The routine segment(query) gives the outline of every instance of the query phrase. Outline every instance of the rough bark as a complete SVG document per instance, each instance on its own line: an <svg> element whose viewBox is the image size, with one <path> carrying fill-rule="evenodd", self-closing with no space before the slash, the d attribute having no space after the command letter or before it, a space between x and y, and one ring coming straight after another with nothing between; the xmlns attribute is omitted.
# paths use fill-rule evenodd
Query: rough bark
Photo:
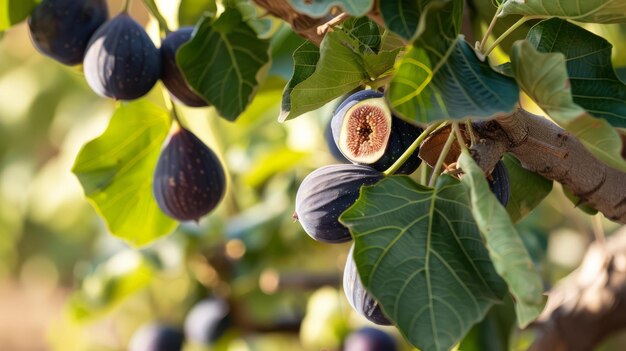
<svg viewBox="0 0 626 351"><path fill-rule="evenodd" d="M626 173L608 166L594 157L575 136L544 118L520 109L513 114L499 117L489 121L476 123L474 128L479 140L471 147L474 158L483 169L489 170L493 168L504 152L510 152L521 161L522 166L547 178L560 182L584 203L596 209L615 222L626 224Z"/></svg>
<svg viewBox="0 0 626 351"><path fill-rule="evenodd" d="M549 293L548 301L544 310L533 326L539 334L529 349L533 351L553 350L558 351L590 351L609 335L626 327L626 226L603 243L595 242L590 246L579 268L568 276Z"/></svg>

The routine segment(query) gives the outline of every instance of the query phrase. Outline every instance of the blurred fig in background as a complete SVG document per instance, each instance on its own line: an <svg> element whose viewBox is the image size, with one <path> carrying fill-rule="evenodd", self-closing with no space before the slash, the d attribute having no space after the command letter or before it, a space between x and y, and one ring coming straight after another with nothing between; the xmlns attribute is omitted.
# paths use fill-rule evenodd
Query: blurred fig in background
<svg viewBox="0 0 626 351"><path fill-rule="evenodd" d="M397 351L398 349L396 342L390 335L383 331L375 328L368 327L364 327L350 334L346 339L343 351Z"/></svg>
<svg viewBox="0 0 626 351"><path fill-rule="evenodd" d="M219 339L230 326L231 323L229 315L230 308L226 301L216 298L207 298L194 305L188 313L184 325L184 331L185 335L188 340L199 344L210 345Z"/></svg>
<svg viewBox="0 0 626 351"><path fill-rule="evenodd" d="M152 323L140 327L133 335L130 341L128 351L181 351L184 339L182 331L170 326L157 323Z"/></svg>

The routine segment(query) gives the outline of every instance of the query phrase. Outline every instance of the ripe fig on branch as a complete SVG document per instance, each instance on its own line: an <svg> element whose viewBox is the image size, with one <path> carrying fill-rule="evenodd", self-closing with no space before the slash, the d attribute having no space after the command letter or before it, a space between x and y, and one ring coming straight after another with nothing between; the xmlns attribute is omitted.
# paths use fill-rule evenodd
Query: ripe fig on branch
<svg viewBox="0 0 626 351"><path fill-rule="evenodd" d="M344 269L343 282L343 286L344 292L350 304L355 311L373 323L380 325L390 325L392 324L384 314L379 304L369 293L363 285L359 276L353 255L354 249L354 245L352 245L349 252Z"/></svg>
<svg viewBox="0 0 626 351"><path fill-rule="evenodd" d="M162 75L161 79L168 90L175 98L187 106L196 107L201 107L208 106L207 102L196 93L188 84L176 60L176 54L178 49L185 43L190 40L193 31L193 27L182 27L176 31L168 34L162 42L160 50L162 62Z"/></svg>
<svg viewBox="0 0 626 351"><path fill-rule="evenodd" d="M509 200L510 194L510 190L509 177L508 172L504 163L501 159L496 164L490 176L487 180L490 188L492 192L503 206L507 207L506 206Z"/></svg>
<svg viewBox="0 0 626 351"><path fill-rule="evenodd" d="M182 127L175 131L160 155L154 174L153 191L156 201L163 212L171 217L181 221L196 220L212 211L219 203L225 194L226 186L226 179L225 172L219 159L214 152L189 130Z"/></svg>
<svg viewBox="0 0 626 351"><path fill-rule="evenodd" d="M44 0L35 7L28 20L30 35L35 48L41 53L67 65L76 65L82 62L90 39L96 31L108 18L108 8L105 0Z"/></svg>
<svg viewBox="0 0 626 351"><path fill-rule="evenodd" d="M161 57L159 51L142 27L125 12L107 22L98 29L89 42L83 63L85 76L87 82L93 91L104 97L109 97L121 100L131 100L139 98L149 92L161 76Z"/></svg>
<svg viewBox="0 0 626 351"><path fill-rule="evenodd" d="M348 164L324 166L314 171L305 177L296 194L295 212L294 217L298 219L307 234L316 240L331 243L339 243L351 240L351 236L348 229L343 226L338 220L339 216L359 198L361 185L372 185L383 178L383 174L368 166Z"/></svg>
<svg viewBox="0 0 626 351"><path fill-rule="evenodd" d="M385 171L400 157L423 131L422 129L393 116L382 93L372 90L363 90L353 94L343 101L334 113L331 124L334 139L338 148L347 159L356 164L363 164L368 165L379 171ZM415 150L396 173L409 174L414 172L420 164L419 150Z"/></svg>

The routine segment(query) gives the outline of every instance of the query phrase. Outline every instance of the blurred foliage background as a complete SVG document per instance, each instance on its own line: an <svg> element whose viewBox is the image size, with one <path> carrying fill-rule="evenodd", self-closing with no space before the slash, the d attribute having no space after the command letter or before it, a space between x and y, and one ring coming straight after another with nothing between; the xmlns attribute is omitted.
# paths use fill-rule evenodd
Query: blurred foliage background
<svg viewBox="0 0 626 351"><path fill-rule="evenodd" d="M146 247L134 248L107 233L106 227L86 201L79 183L70 170L81 146L103 132L117 103L97 97L86 85L80 68L67 68L37 53L31 44L25 23L8 30L0 41L0 350L125 350L136 328L154 320L180 328L189 309L198 301L210 295L229 300L233 325L212 349L219 350L339 350L347 333L369 323L352 311L341 289L341 277L349 244L331 245L313 242L293 219L295 191L303 178L316 167L338 162L329 150L326 129L334 104L282 125L276 122L283 88L292 71L291 53L302 41L286 27L272 23L272 66L267 80L246 112L233 124L218 117L213 109L183 109L183 116L193 131L222 156L230 176L227 198L214 213L197 223L183 223L174 233ZM547 289L577 266L593 236L592 218L575 209L557 185L547 200L518 226L544 277ZM502 350L510 339L512 349L523 349L533 335L513 330L513 309L509 304L495 307L484 322L476 326L461 345L460 350ZM190 24L206 6L205 1L185 1L180 22ZM155 34L156 29L140 1L135 1L131 14ZM179 1L161 1L163 10L175 22ZM607 350L622 350L619 335L602 347ZM410 350L394 328L386 328L406 350ZM163 100L159 85L148 98L156 101ZM186 343L185 350L200 350L212 348ZM603 220L604 231L611 233L617 226ZM120 1L109 1L113 14L120 8ZM620 38L625 31L614 30Z"/></svg>

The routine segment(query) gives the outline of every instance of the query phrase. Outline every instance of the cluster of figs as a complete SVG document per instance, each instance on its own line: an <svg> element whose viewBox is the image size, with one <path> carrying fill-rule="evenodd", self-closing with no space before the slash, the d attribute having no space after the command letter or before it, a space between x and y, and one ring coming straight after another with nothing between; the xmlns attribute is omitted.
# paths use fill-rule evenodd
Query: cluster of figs
<svg viewBox="0 0 626 351"><path fill-rule="evenodd" d="M305 177L297 191L294 218L298 220L307 234L317 241L328 243L342 243L353 240L349 230L339 222L339 216L357 201L362 186L373 185L384 178L384 172L398 160L423 131L421 128L406 122L392 114L382 93L372 90L362 90L353 94L343 101L335 111L331 120L332 137L338 150L351 163L322 166ZM373 323L381 325L390 325L391 321L384 313L379 304L369 293L361 282L354 259L354 245L351 245L344 270L343 287L346 296L353 309ZM508 173L500 160L488 180L491 188L502 204L506 205L509 195ZM421 160L418 147L397 170L396 174L412 174L420 166Z"/></svg>
<svg viewBox="0 0 626 351"><path fill-rule="evenodd" d="M176 101L192 107L201 107L209 105L188 84L176 61L176 51L192 37L193 27L183 27L166 35L159 50L142 27L125 10L110 19L106 0L43 0L33 11L28 21L32 42L41 53L69 66L82 64L86 81L92 90L100 96L121 100L134 100L147 94L160 79ZM215 208L224 196L226 185L224 168L215 153L190 131L179 126L173 132L159 159L154 176L153 191L160 208L168 215L178 220L197 220Z"/></svg>

